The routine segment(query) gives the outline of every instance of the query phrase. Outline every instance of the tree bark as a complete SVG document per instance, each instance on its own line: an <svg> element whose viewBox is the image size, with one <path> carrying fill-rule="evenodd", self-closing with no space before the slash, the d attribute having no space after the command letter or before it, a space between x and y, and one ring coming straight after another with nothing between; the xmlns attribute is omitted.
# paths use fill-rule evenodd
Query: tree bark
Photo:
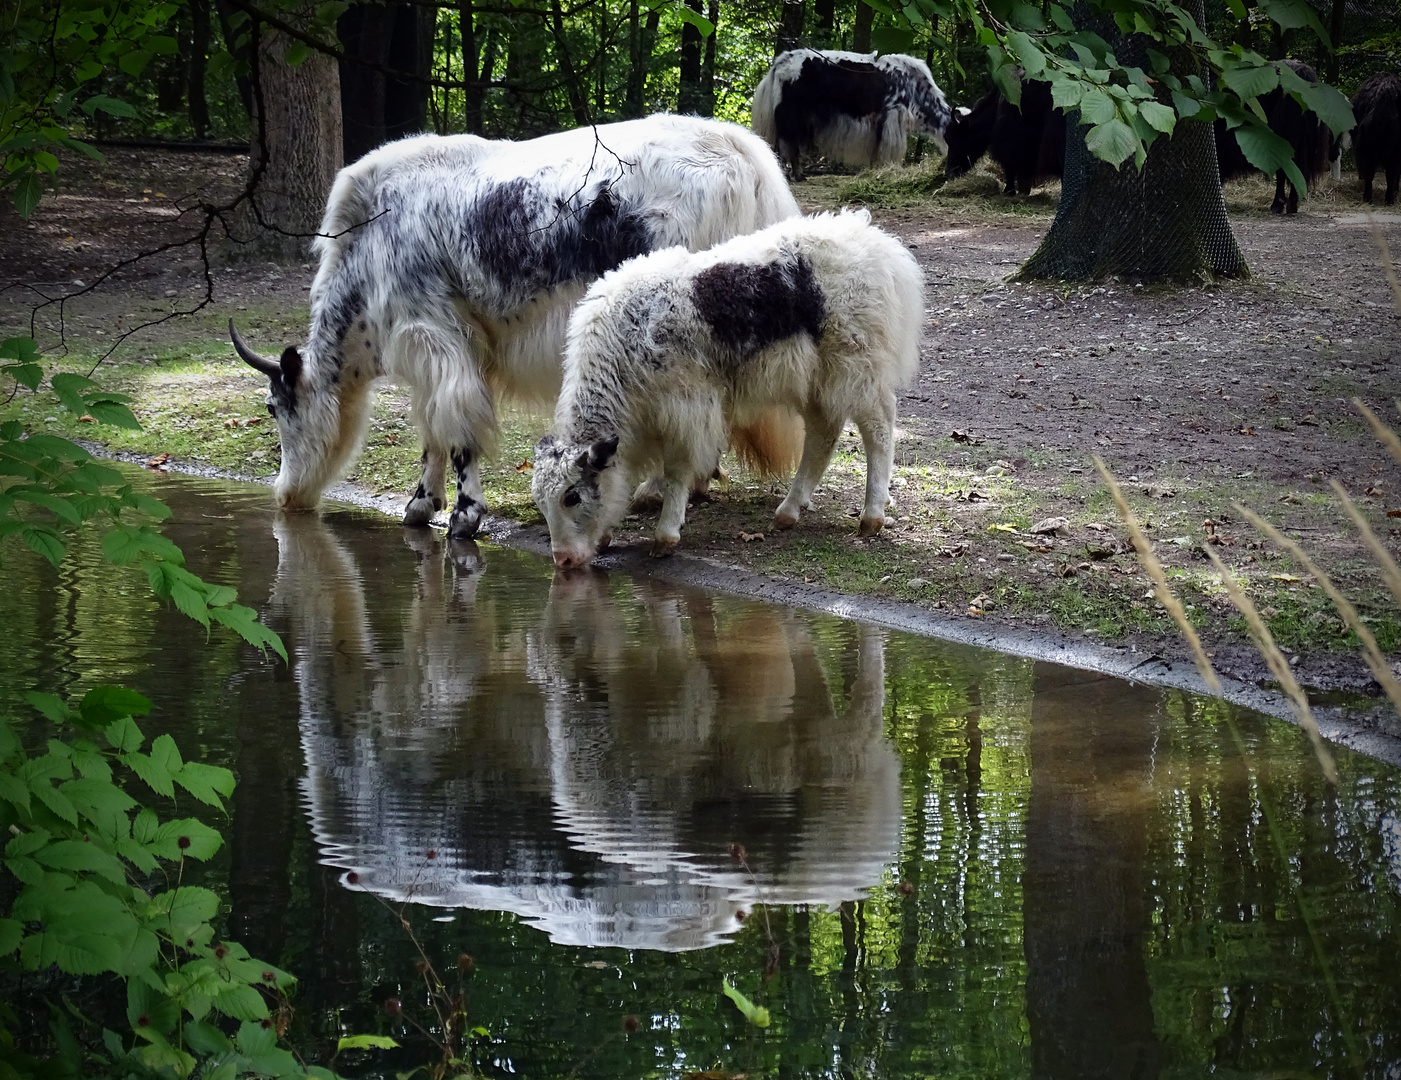
<svg viewBox="0 0 1401 1080"><path fill-rule="evenodd" d="M464 92L464 112L466 129L469 133L480 134L483 126L483 109L485 94L485 83L479 67L480 47L477 36L473 0L465 0L458 7L461 56L466 86Z"/></svg>
<svg viewBox="0 0 1401 1080"><path fill-rule="evenodd" d="M775 56L801 46L806 12L806 0L783 0L781 20L776 39Z"/></svg>
<svg viewBox="0 0 1401 1080"><path fill-rule="evenodd" d="M870 40L875 10L865 3L858 0L856 7L853 31L852 50L858 52L870 52Z"/></svg>
<svg viewBox="0 0 1401 1080"><path fill-rule="evenodd" d="M700 113L701 85L701 40L699 28L689 22L683 22L681 29L677 111L682 114L694 115ZM702 12L702 0L685 0L686 7L697 14Z"/></svg>
<svg viewBox="0 0 1401 1080"><path fill-rule="evenodd" d="M701 97L699 113L703 116L713 117L716 103L715 88L716 53L720 19L719 0L709 0L706 17L712 26L712 32L706 39L701 78Z"/></svg>
<svg viewBox="0 0 1401 1080"><path fill-rule="evenodd" d="M574 66L565 34L564 21L560 0L551 0L549 25L554 42L558 65L575 122L581 127L591 123L588 106L587 87L581 84Z"/></svg>
<svg viewBox="0 0 1401 1080"><path fill-rule="evenodd" d="M246 113L250 118L253 114L253 95L251 78L245 74L241 73L245 65L251 66L250 51L246 43L239 45L239 38L241 31L234 28L232 22L233 9L227 0L214 0L215 9L225 47L239 64L235 69L235 83Z"/></svg>
<svg viewBox="0 0 1401 1080"><path fill-rule="evenodd" d="M835 0L814 0L814 13L817 31L814 37L814 44L824 48L836 48Z"/></svg>
<svg viewBox="0 0 1401 1080"><path fill-rule="evenodd" d="M1339 54L1345 29L1346 0L1332 0L1329 28L1331 49L1328 55L1326 82L1336 86L1339 75Z"/></svg>
<svg viewBox="0 0 1401 1080"><path fill-rule="evenodd" d="M250 150L250 174L258 178L254 205L242 217L240 232L255 254L274 259L298 260L304 256L318 228L329 190L344 159L339 76L336 60L312 50L296 68L284 59L292 42L281 33L255 33L256 53L253 129Z"/></svg>
<svg viewBox="0 0 1401 1080"><path fill-rule="evenodd" d="M1066 158L1060 205L1047 237L1017 275L1019 279L1093 280L1116 275L1133 280L1187 280L1205 277L1247 277L1249 269L1232 233L1220 185L1215 145L1211 124L1179 120L1172 138L1161 137L1151 145L1141 171L1128 160L1116 168L1090 155L1085 143L1086 127L1078 123L1078 112L1067 119ZM1147 63L1143 39L1115 33L1111 23L1089 27L1106 37L1123 63ZM1180 74L1190 74L1185 56L1174 58ZM1202 4L1197 2L1195 16L1203 23Z"/></svg>
<svg viewBox="0 0 1401 1080"><path fill-rule="evenodd" d="M207 137L209 128L209 114L206 93L206 75L211 32L209 0L190 0L191 28L192 32L188 71L188 85L187 100L191 127L196 138L202 140Z"/></svg>

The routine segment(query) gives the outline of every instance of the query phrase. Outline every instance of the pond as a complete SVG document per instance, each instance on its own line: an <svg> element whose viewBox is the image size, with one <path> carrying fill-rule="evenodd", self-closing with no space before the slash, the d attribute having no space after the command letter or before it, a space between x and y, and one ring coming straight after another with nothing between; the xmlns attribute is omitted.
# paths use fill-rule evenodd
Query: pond
<svg viewBox="0 0 1401 1080"><path fill-rule="evenodd" d="M658 581L597 572L557 579L548 560L496 546L457 545L349 507L279 518L264 487L143 474L142 484L176 511L167 531L204 577L234 586L285 639L292 662L284 665L163 609L138 581L81 546L59 572L11 546L0 601L0 704L15 713L31 687L73 694L105 682L139 688L157 704L142 729L173 734L185 755L232 767L240 779L207 882L227 899L227 933L300 977L290 1040L320 1061L343 1033L393 1033L403 1049L341 1057L342 1072L387 1077L433 1058L416 1026L436 1023L415 967L420 952L465 988L475 1066L488 1077L782 1077L1401 1076L1401 772L1338 749L1339 787L1331 789L1297 728L1223 703ZM721 990L725 979L772 1015L769 1028L753 1027Z"/></svg>

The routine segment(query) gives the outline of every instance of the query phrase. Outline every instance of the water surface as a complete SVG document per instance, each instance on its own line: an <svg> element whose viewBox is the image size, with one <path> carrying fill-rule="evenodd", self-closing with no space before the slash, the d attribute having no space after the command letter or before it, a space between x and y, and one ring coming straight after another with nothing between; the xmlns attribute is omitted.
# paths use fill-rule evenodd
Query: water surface
<svg viewBox="0 0 1401 1080"><path fill-rule="evenodd" d="M284 637L292 663L283 665L162 609L139 581L80 548L60 572L10 547L0 608L0 701L15 710L26 688L78 693L99 682L132 685L157 701L146 732L171 731L186 754L233 767L240 778L211 880L228 900L228 932L301 977L293 1036L314 1057L342 1032L391 1031L407 1045L392 1057L337 1063L345 1071L389 1075L428 1059L424 1041L381 1010L387 996L428 1026L411 932L445 972L468 952L476 969L465 977L477 1065L487 1076L681 1077L702 1071L800 1077L1401 1076L1401 775L1388 765L1339 749L1340 787L1324 783L1304 737L1291 725L1213 701L661 582L596 572L558 580L546 560L504 549L453 544L353 510L278 518L265 489L149 476L140 481L177 512L167 531L205 577L234 585ZM771 1028L754 1029L719 992L725 976L773 1013Z"/></svg>

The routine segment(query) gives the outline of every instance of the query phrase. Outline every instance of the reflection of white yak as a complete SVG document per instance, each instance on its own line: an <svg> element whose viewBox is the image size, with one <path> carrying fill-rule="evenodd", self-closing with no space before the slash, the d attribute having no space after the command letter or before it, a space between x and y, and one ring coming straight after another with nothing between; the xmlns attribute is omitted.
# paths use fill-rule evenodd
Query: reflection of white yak
<svg viewBox="0 0 1401 1080"><path fill-rule="evenodd" d="M529 555L492 551L490 574L445 565L438 543L423 540L416 590L389 574L361 577L352 548L383 532L336 533L313 518L293 518L278 524L281 557L276 592L301 696L300 724L307 768L304 790L323 859L358 874L360 886L396 899L515 912L565 943L680 949L710 945L735 928L734 909L760 901L835 903L858 896L896 855L899 821L898 764L881 736L882 646L878 631L859 627L849 705L837 708L802 620L753 604L712 600L699 593L593 575L550 583L546 567ZM749 848L752 877L727 854L735 840Z"/></svg>

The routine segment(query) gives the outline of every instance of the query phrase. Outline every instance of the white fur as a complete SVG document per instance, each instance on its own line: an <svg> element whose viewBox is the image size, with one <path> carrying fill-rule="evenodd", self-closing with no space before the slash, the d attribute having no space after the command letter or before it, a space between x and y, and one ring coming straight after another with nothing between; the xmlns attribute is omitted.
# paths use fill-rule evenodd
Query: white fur
<svg viewBox="0 0 1401 1080"><path fill-rule="evenodd" d="M799 154L806 149L845 165L872 167L903 162L909 136L920 132L931 136L942 151L946 150L943 137L952 114L927 65L917 58L901 54L868 54L831 50L798 49L785 52L776 59L756 89L751 111L753 131L778 150L792 168L796 179L803 179ZM809 146L781 146L774 116L788 86L798 80L804 63L815 56L834 62L842 60L875 64L892 81L884 112L859 117L843 115L814 119L813 141Z"/></svg>
<svg viewBox="0 0 1401 1080"><path fill-rule="evenodd" d="M871 225L867 212L846 212L790 220L697 254L674 248L631 260L592 286L571 320L555 433L537 447L532 493L549 526L556 563L567 569L587 563L624 512L631 481L660 467L666 488L653 551L662 555L678 544L690 483L713 468L726 442L726 426L775 405L801 413L807 426L803 456L789 493L775 514L778 527L789 527L808 504L847 419L855 421L867 453L867 490L860 529L870 535L883 525L893 459L896 391L914 379L924 309L921 271L903 244ZM816 336L802 329L743 354L719 338L727 329L705 308L728 281L745 281L751 270L806 273L820 292L821 322ZM783 325L788 310L776 302L764 312ZM741 298L731 307L736 323L746 319Z"/></svg>
<svg viewBox="0 0 1401 1080"><path fill-rule="evenodd" d="M361 447L373 380L385 375L412 388L413 416L427 453L422 497L411 502L406 520L425 522L441 489L446 455L455 447L471 450L472 464L459 478L459 493L479 508L461 532L470 534L483 507L475 460L494 446L497 394L548 403L558 394L560 361L569 313L594 275L582 274L526 295L513 295L462 223L475 203L514 181L536 184L545 204L576 220L603 191L643 213L657 246L675 244L698 250L798 213L776 159L762 142L738 126L698 118L658 115L644 119L564 132L523 142L491 141L468 135L412 137L381 147L339 172L315 247L321 261L311 289L311 328L296 385L296 409L277 409L284 461L275 488L280 506L314 507L325 487L348 466ZM347 305L354 307L351 333L344 332Z"/></svg>

